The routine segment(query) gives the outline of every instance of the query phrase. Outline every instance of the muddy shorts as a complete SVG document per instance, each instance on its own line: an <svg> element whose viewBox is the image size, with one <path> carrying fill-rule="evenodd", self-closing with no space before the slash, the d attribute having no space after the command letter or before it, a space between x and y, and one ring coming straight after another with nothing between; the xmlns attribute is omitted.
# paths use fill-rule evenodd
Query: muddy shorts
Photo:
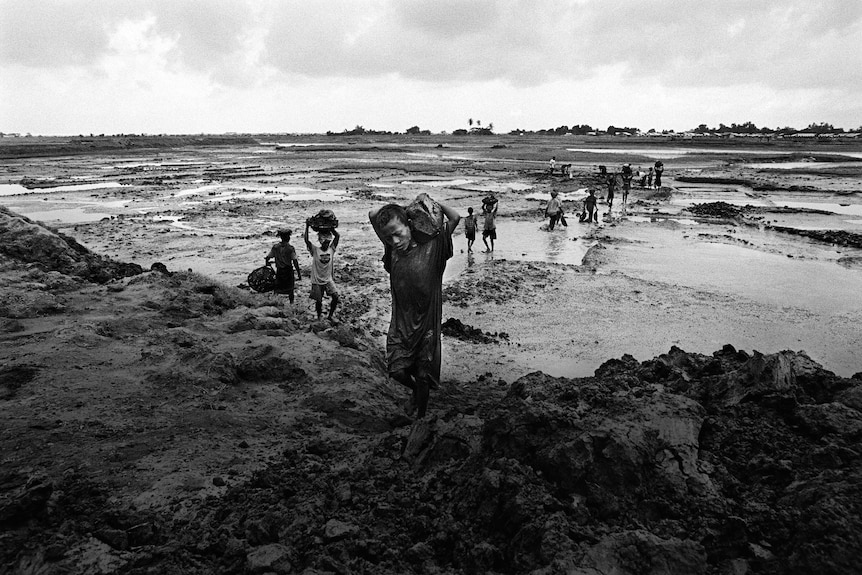
<svg viewBox="0 0 862 575"><path fill-rule="evenodd" d="M491 229L489 230L484 230L483 233L483 238L487 239L488 238L493 239L491 240L496 240L497 237L495 229Z"/></svg>
<svg viewBox="0 0 862 575"><path fill-rule="evenodd" d="M325 284L311 284L310 298L316 301L322 301L324 294L326 294L332 297L338 296L338 290L333 280Z"/></svg>
<svg viewBox="0 0 862 575"><path fill-rule="evenodd" d="M472 231L465 231L465 236L467 240L475 240L475 232L474 230Z"/></svg>
<svg viewBox="0 0 862 575"><path fill-rule="evenodd" d="M277 268L275 289L276 293L293 293L295 285L295 280L294 273L292 268Z"/></svg>

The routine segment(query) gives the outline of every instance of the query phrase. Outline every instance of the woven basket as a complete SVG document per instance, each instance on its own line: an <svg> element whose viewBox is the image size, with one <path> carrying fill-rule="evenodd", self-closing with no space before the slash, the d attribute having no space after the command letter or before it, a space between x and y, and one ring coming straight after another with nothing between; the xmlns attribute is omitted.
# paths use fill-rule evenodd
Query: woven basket
<svg viewBox="0 0 862 575"><path fill-rule="evenodd" d="M266 292L271 291L275 288L276 282L276 272L269 266L263 266L254 270L248 275L247 282L250 287L255 291L260 292Z"/></svg>

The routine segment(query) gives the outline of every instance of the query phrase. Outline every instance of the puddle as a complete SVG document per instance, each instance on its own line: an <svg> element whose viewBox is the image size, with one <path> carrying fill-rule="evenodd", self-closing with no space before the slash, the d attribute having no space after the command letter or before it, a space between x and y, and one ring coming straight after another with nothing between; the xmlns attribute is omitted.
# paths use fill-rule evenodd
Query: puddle
<svg viewBox="0 0 862 575"><path fill-rule="evenodd" d="M173 193L167 196L163 196L165 199L173 197L182 197L190 195L194 195L208 192L212 190L217 189L220 187L218 184L213 184L185 190Z"/></svg>
<svg viewBox="0 0 862 575"><path fill-rule="evenodd" d="M837 266L832 262L800 259L767 253L744 247L718 243L698 242L692 245L652 246L648 249L638 249L637 268L623 270L628 274L646 279L671 283L712 291L719 290L781 307L790 306L828 314L858 313L858 294L862 273Z"/></svg>
<svg viewBox="0 0 862 575"><path fill-rule="evenodd" d="M111 214L92 212L86 212L84 208L68 208L48 211L37 211L33 212L23 211L18 212L32 220L50 223L58 222L66 224L89 223L100 221L104 218L110 218Z"/></svg>
<svg viewBox="0 0 862 575"><path fill-rule="evenodd" d="M855 167L862 168L861 162L821 162L813 161L809 162L801 161L796 162L753 163L744 165L745 167L759 169L787 170L798 169L825 169L841 167Z"/></svg>
<svg viewBox="0 0 862 575"><path fill-rule="evenodd" d="M557 196L564 201L569 201L582 202L587 197L588 193L587 188L582 188L571 192L565 193L561 193ZM522 196L526 199L546 201L550 199L550 194L547 192L536 192Z"/></svg>
<svg viewBox="0 0 862 575"><path fill-rule="evenodd" d="M276 200L295 201L332 201L339 202L352 200L347 191L334 189L324 190L299 186L280 187L276 188L250 189L246 187L242 189L235 189L219 184L213 184L180 191L162 198L166 199L205 194L211 197L205 199L210 202L237 199L252 199L267 198ZM216 190L223 190L220 194L214 194Z"/></svg>
<svg viewBox="0 0 862 575"><path fill-rule="evenodd" d="M476 180L464 179L455 179L453 180L406 180L401 182L402 185L422 185L432 187L446 187L461 186L472 183Z"/></svg>
<svg viewBox="0 0 862 575"><path fill-rule="evenodd" d="M470 189L474 191L483 192L489 192L502 193L508 191L524 191L534 189L536 185L522 182L483 182L485 183L471 185Z"/></svg>
<svg viewBox="0 0 862 575"><path fill-rule="evenodd" d="M683 225L699 225L698 221L692 219L678 218L666 218L642 216L622 216L621 219L639 223L657 223L665 221L673 221Z"/></svg>
<svg viewBox="0 0 862 575"><path fill-rule="evenodd" d="M6 196L23 194L34 193L42 190L30 190L19 184L10 184L0 184L0 196Z"/></svg>
<svg viewBox="0 0 862 575"><path fill-rule="evenodd" d="M452 280L474 265L484 265L497 260L531 261L573 265L580 265L588 250L594 244L581 237L589 228L585 225L576 224L550 232L540 229L545 221L527 222L505 222L501 224L498 219L497 239L495 243L495 251L491 253L484 252L485 247L481 238L481 232L477 232L477 238L473 245L474 253L466 253L466 240L462 232L453 236L455 254L448 262L443 281Z"/></svg>
<svg viewBox="0 0 862 575"><path fill-rule="evenodd" d="M19 184L0 184L0 196L5 196L25 194L52 193L56 192L77 191L114 188L125 187L117 182L101 182L99 183L75 184L52 187L29 189Z"/></svg>

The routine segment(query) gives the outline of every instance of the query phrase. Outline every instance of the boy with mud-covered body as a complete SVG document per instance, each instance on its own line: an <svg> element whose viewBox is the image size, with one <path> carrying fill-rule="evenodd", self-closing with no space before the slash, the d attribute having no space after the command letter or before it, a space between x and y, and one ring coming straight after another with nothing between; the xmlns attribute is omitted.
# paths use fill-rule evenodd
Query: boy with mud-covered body
<svg viewBox="0 0 862 575"><path fill-rule="evenodd" d="M315 300L315 308L318 321L322 316L322 300L325 293L331 296L328 318L332 320L339 301L339 294L332 275L334 255L339 242L340 236L337 230L333 229L329 232L321 232L318 236L321 245L314 245L309 238L309 224L307 220L305 228L304 237L306 246L312 257L310 298Z"/></svg>
<svg viewBox="0 0 862 575"><path fill-rule="evenodd" d="M426 413L430 389L439 385L441 362L442 286L442 279L447 260L452 256L453 248L451 234L459 222L461 216L449 207L439 204L444 217L440 231L428 241L420 242L414 231L414 226L405 208L395 204L389 204L369 212L369 218L376 233L387 248L384 258L384 267L389 273L392 298L392 314L387 339L387 361L389 376L412 390L411 409L415 408L418 416L423 417Z"/></svg>

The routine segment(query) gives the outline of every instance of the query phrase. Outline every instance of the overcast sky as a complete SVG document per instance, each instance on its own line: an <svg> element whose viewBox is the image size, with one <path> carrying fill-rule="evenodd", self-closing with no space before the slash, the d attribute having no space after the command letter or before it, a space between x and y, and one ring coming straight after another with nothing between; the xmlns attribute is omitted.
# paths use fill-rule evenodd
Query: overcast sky
<svg viewBox="0 0 862 575"><path fill-rule="evenodd" d="M469 118L502 133L518 128L532 130L577 124L683 130L705 123L710 126L751 121L759 126L803 128L812 122L827 122L847 129L862 126L862 1L849 0L301 0L0 0L0 131L42 134L116 133L337 132L355 127L402 132L415 125L436 132L467 128Z"/></svg>

